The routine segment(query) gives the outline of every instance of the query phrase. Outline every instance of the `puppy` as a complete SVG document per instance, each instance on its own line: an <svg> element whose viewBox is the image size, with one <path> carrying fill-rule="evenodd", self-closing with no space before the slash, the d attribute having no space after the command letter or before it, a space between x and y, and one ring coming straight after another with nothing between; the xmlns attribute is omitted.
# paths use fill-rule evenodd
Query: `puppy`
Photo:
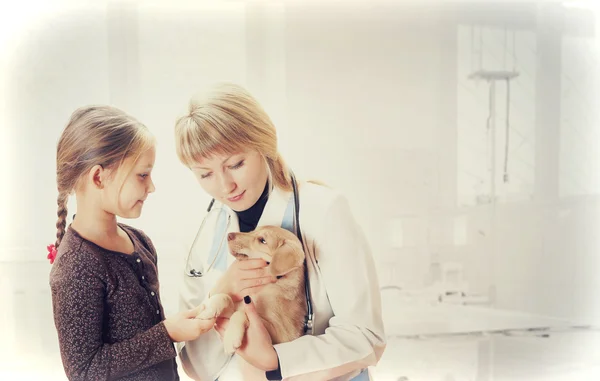
<svg viewBox="0 0 600 381"><path fill-rule="evenodd" d="M267 270L277 281L264 287L252 298L256 309L271 337L274 344L291 341L304 334L304 319L307 312L306 301L304 271L303 267L305 256L302 246L296 235L282 228L274 226L262 226L249 233L228 233L228 244L230 253L240 260L256 258L261 258L268 262ZM233 303L232 299L226 294L218 294L210 297L206 303L206 307L196 318L209 319L213 317L230 317L229 324L223 338L224 349L227 354L234 353L241 345L249 322L243 308L243 302Z"/></svg>

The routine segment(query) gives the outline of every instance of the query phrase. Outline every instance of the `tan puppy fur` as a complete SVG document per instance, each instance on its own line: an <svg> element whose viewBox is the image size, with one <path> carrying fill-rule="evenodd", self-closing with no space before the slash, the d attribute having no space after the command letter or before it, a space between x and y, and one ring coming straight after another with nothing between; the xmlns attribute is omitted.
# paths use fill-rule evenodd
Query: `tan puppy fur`
<svg viewBox="0 0 600 381"><path fill-rule="evenodd" d="M240 260L255 258L261 258L270 263L266 268L272 276L279 278L276 282L265 286L261 291L251 297L256 309L271 337L274 344L291 341L303 335L304 320L306 313L306 299L304 285L304 270L303 265L305 257L301 244L296 235L282 228L274 226L263 226L250 233L229 233L228 242L230 253ZM231 317L223 338L225 353L232 353L241 346L245 331L248 325L248 320L243 308L244 301L234 304L231 298L225 294L218 294L210 297L206 304L206 309L198 315L198 318L211 318L215 316Z"/></svg>

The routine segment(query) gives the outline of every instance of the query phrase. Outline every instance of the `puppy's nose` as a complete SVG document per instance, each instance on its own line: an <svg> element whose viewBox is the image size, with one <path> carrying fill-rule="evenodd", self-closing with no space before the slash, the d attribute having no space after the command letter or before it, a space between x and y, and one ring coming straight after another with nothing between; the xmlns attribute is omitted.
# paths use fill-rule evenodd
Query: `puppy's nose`
<svg viewBox="0 0 600 381"><path fill-rule="evenodd" d="M235 233L231 232L230 234L229 232L227 236L228 240L229 241L230 241L234 239L235 237Z"/></svg>

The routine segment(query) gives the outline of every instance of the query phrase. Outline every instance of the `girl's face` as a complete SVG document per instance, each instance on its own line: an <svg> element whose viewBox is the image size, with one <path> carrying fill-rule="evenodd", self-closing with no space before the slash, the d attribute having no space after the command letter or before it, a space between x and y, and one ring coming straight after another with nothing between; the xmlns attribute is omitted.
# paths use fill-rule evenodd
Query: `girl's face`
<svg viewBox="0 0 600 381"><path fill-rule="evenodd" d="M103 190L103 206L106 211L125 218L138 218L141 214L144 202L149 194L155 191L155 187L151 178L151 174L155 159L155 148L151 148L139 156L137 160L133 163L133 158L126 160L117 171L111 180L107 182L106 186Z"/></svg>
<svg viewBox="0 0 600 381"><path fill-rule="evenodd" d="M267 166L261 154L254 150L249 150L230 155L219 155L215 154L200 160L191 166L193 172L203 190L215 199L228 206L233 210L238 212L246 210L253 206L262 194L268 178Z"/></svg>

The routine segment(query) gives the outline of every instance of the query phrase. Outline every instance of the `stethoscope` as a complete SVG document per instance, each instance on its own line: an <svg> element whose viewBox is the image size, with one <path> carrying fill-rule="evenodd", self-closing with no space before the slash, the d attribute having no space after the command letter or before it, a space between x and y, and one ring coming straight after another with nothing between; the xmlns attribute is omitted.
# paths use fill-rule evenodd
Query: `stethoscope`
<svg viewBox="0 0 600 381"><path fill-rule="evenodd" d="M189 268L193 250L201 234L207 219L213 211L221 210L222 208L213 209L215 199L213 198L208 205L207 212L203 219L192 244L186 262L186 269L185 273L188 277L201 278L213 268L221 252L221 250L226 234L222 235L216 252L207 269L204 273L193 268ZM307 314L304 323L304 334L312 334L313 326L313 318L312 305L310 297L310 290L307 265L306 258L304 264L305 286L305 292L307 307ZM293 227L296 234L302 245L304 252L307 253L300 228L299 217L299 200L296 180L294 174L290 172L293 190L294 206L293 213L294 217L293 222ZM228 213L226 225L224 232L226 232L230 223L230 217Z"/></svg>
<svg viewBox="0 0 600 381"><path fill-rule="evenodd" d="M220 210L223 208L212 209L216 199L213 198L208 205L207 212L203 219L195 237L187 257L186 266L186 275L190 277L202 277L205 275L201 272L192 267L188 272L187 270L190 266L190 260L192 256L192 252L200 236L205 224L207 219L214 211ZM213 258L208 268L204 273L208 273L213 267L218 257L221 250L225 235L223 235L219 243L216 253ZM228 229L230 221L230 217L228 214L227 219L225 231Z"/></svg>

